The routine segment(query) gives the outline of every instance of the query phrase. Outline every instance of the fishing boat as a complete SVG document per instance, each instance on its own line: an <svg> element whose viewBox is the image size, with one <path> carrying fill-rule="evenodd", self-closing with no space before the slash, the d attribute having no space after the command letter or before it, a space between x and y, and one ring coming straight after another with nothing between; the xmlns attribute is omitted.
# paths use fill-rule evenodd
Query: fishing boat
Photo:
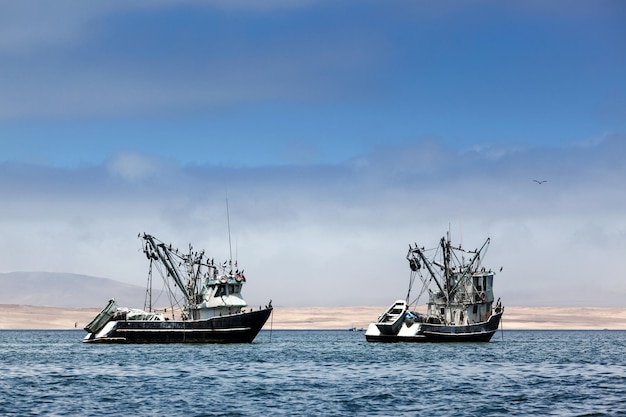
<svg viewBox="0 0 626 417"><path fill-rule="evenodd" d="M265 307L261 306L257 309L245 309L247 305L240 292L246 281L244 271L236 268L237 262L229 261L217 264L206 256L204 250L197 252L189 244L189 253L184 253L148 234L139 235L142 240L143 251L149 261L148 287L144 309L119 307L113 298L105 308L84 328L88 333L82 341L89 343L251 343L265 324L272 312L271 300ZM162 278L171 302L169 308L157 309L152 306L152 286L154 269Z"/></svg>
<svg viewBox="0 0 626 417"><path fill-rule="evenodd" d="M367 342L488 342L497 330L504 310L500 300L494 300L493 287L494 271L486 268L481 264L490 242L489 237L480 249L466 250L460 246L453 246L448 232L447 237L443 237L436 248L427 250L423 247L409 245L407 256L410 270L409 288L405 300L398 300L387 309L377 320L369 325L365 333ZM414 301L409 302L412 288L418 277L422 284L421 291ZM424 293L428 293L428 301L425 314L416 311L419 300Z"/></svg>

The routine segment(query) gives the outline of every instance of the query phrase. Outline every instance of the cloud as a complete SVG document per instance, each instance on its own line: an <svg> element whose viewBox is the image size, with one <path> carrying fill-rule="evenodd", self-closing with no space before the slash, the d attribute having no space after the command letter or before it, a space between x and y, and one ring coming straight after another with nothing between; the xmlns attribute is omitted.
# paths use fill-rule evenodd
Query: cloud
<svg viewBox="0 0 626 417"><path fill-rule="evenodd" d="M626 197L621 190L626 179L626 167L617 163L626 157L625 136L615 135L585 147L540 148L530 147L494 156L488 149L461 151L449 149L433 138L404 146L381 148L352 162L333 166L294 166L250 168L198 165L179 165L136 152L117 155L100 167L65 169L6 163L0 165L0 191L4 196L0 214L4 272L39 270L88 274L143 285L147 272L136 235L145 231L184 249L190 242L197 248L204 248L218 260L229 256L225 200L229 197L232 249L249 278L245 294L251 304L266 303L271 297L276 305L385 305L405 294L409 274L404 256L410 242L432 247L450 227L454 239L468 246L479 246L487 236L493 238L485 265L504 270L497 276L496 291L507 305L619 305L626 290L618 263L626 249ZM541 186L531 181L538 176L549 181Z"/></svg>
<svg viewBox="0 0 626 417"><path fill-rule="evenodd" d="M378 70L385 55L385 45L370 33L359 33L341 26L331 26L322 32L310 27L289 24L273 26L256 13L248 14L250 10L277 14L277 18L286 19L280 11L309 7L306 2L272 1L257 7L256 2L179 2L174 6L169 2L135 2L114 4L106 2L83 3L67 0L46 7L45 3L27 1L0 6L0 58L5 63L0 70L0 119L9 120L31 118L58 119L78 119L113 116L175 114L188 111L209 112L239 104L257 103L262 100L297 102L311 102L363 93L368 85L367 75ZM182 20L168 20L174 10L180 14ZM250 38L248 33L252 24L259 35Z"/></svg>
<svg viewBox="0 0 626 417"><path fill-rule="evenodd" d="M18 2L3 2L0 6L0 53L22 55L40 51L52 47L74 45L84 39L89 30L89 25L95 17L101 15L111 8L103 2L99 5L95 2L85 4L71 0L60 0L54 4L32 0L26 0Z"/></svg>
<svg viewBox="0 0 626 417"><path fill-rule="evenodd" d="M139 181L153 177L160 169L158 160L146 156L136 152L119 152L111 158L107 163L108 172L113 176L118 176L125 180L133 182Z"/></svg>
<svg viewBox="0 0 626 417"><path fill-rule="evenodd" d="M23 0L18 2L3 2L0 6L0 51L16 53L27 53L55 46L67 46L86 41L95 34L93 26L112 16L150 11L155 12L163 11L167 12L180 7L192 7L199 10L220 10L234 12L266 12L307 8L318 2L310 1L273 0L261 2L238 0L233 1L225 0L184 0L173 3L165 0L137 0L120 3L113 3L105 1L95 1L87 3L77 0L57 0L54 4L37 0Z"/></svg>

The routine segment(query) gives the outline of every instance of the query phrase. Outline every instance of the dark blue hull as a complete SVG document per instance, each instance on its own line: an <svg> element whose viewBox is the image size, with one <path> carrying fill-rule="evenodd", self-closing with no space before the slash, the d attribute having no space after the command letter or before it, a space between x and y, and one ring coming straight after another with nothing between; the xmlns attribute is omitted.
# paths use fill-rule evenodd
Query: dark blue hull
<svg viewBox="0 0 626 417"><path fill-rule="evenodd" d="M412 336L384 335L366 335L367 342L489 342L497 330L502 316L502 311L491 316L488 321L469 325L451 325L424 323L419 324L421 327L419 332Z"/></svg>
<svg viewBox="0 0 626 417"><path fill-rule="evenodd" d="M121 320L116 322L115 329L104 337L97 338L92 332L83 342L94 343L251 343L265 324L272 311L272 307L255 311L224 316L213 317L205 320L170 321Z"/></svg>

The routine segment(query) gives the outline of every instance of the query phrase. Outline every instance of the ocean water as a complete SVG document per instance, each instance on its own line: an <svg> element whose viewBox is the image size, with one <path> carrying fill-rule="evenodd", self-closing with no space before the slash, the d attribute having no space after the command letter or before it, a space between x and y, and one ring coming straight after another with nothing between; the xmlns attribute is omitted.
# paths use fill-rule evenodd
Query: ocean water
<svg viewBox="0 0 626 417"><path fill-rule="evenodd" d="M461 344L367 344L362 332L338 331L262 331L253 344L229 345L91 345L81 343L82 331L6 331L0 331L0 416L282 416L309 415L337 416L348 415L379 416L497 416L508 415L583 416L626 415L626 331L499 331L489 343Z"/></svg>

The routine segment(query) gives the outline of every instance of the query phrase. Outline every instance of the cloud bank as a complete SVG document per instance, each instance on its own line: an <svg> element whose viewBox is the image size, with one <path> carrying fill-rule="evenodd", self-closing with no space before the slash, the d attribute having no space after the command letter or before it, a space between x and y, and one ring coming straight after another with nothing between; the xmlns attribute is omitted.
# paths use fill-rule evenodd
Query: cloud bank
<svg viewBox="0 0 626 417"><path fill-rule="evenodd" d="M404 258L409 242L432 248L450 228L453 238L467 247L478 246L489 236L492 240L485 264L503 272L496 275L496 292L507 305L596 306L623 306L626 284L619 264L626 249L626 193L622 192L626 177L626 135L614 135L584 144L555 148L538 147L488 148L461 151L448 148L438 139L417 140L407 145L382 147L341 164L248 168L208 165L183 165L140 152L119 152L104 164L70 169L14 162L0 163L0 191L4 197L0 210L2 272L23 271L67 272L100 276L138 285L146 283L147 267L136 235L144 231L182 248L204 248L218 260L229 257L226 197L229 202L233 254L250 279L244 293L251 304L261 304L272 298L279 306L384 305L405 296L410 271ZM533 179L548 180L539 186Z"/></svg>

